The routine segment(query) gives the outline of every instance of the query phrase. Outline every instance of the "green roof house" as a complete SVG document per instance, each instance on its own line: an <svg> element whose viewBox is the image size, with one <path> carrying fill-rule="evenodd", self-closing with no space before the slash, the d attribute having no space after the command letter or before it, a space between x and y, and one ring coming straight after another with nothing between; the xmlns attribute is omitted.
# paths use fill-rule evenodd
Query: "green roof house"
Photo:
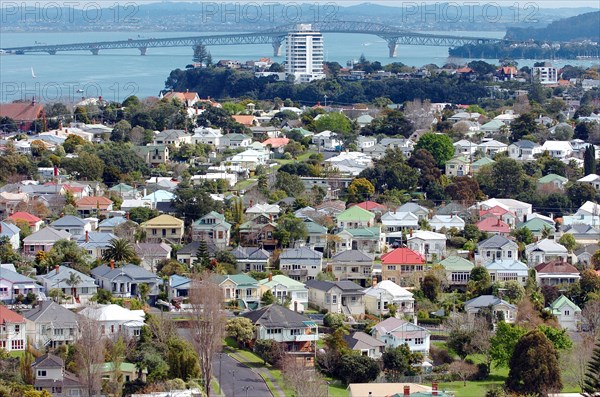
<svg viewBox="0 0 600 397"><path fill-rule="evenodd" d="M571 331L575 331L578 330L581 319L581 309L574 303L562 294L561 296L551 303L547 309L556 317L561 327Z"/></svg>
<svg viewBox="0 0 600 397"><path fill-rule="evenodd" d="M439 262L445 269L447 278L449 285L456 286L465 286L469 280L470 274L474 266L472 262L464 258L457 256L450 256Z"/></svg>
<svg viewBox="0 0 600 397"><path fill-rule="evenodd" d="M471 169L473 174L477 173L480 169L482 167L486 165L494 164L495 162L494 160L488 157L483 157L478 160L473 162L471 165Z"/></svg>
<svg viewBox="0 0 600 397"><path fill-rule="evenodd" d="M568 179L562 176L555 174L549 174L542 177L537 180L537 186L539 190L548 191L546 192L560 191L564 190L565 185L568 181Z"/></svg>
<svg viewBox="0 0 600 397"><path fill-rule="evenodd" d="M342 229L353 228L359 228L370 227L374 225L374 221L375 215L371 212L357 206L353 206L349 208L338 214L337 219L337 226Z"/></svg>
<svg viewBox="0 0 600 397"><path fill-rule="evenodd" d="M470 174L470 168L471 160L466 156L458 156L446 162L445 167L445 172L447 176L465 176Z"/></svg>
<svg viewBox="0 0 600 397"><path fill-rule="evenodd" d="M268 290L270 290L276 298L278 303L283 304L289 299L289 303L288 308L301 313L308 307L308 290L304 284L284 275L270 275L269 277L259 281L260 294L261 296Z"/></svg>
<svg viewBox="0 0 600 397"><path fill-rule="evenodd" d="M245 274L236 274L234 275L216 275L211 278L212 281L220 286L223 291L225 301L230 301L235 300L240 308L245 309L254 309L258 308L260 300L259 287L258 281Z"/></svg>

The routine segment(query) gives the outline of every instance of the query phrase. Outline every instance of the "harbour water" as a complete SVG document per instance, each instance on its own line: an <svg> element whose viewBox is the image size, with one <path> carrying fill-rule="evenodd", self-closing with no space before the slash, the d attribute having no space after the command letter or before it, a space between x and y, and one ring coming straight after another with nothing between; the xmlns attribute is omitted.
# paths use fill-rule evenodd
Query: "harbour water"
<svg viewBox="0 0 600 397"><path fill-rule="evenodd" d="M184 67L192 62L192 49L185 47L170 48L149 48L146 56L140 56L139 51L134 49L101 51L97 57L87 51L50 54L0 55L0 102L10 102L16 100L30 100L34 96L42 102L75 102L84 97L102 97L107 100L121 101L131 94L141 97L156 96L164 87L164 83L171 70ZM410 66L421 66L432 63L440 66L449 61L447 48L430 46L398 46L398 58L389 58L387 44L382 38L373 35L324 33L326 61L336 61L343 65L349 60L358 59L363 53L367 59L385 64L392 62L401 62ZM61 44L77 42L84 42L201 35L197 32L148 32L144 33L116 32L95 33L85 32L81 33L3 33L0 37L0 48L41 44ZM208 47L214 61L229 59L242 61L267 57L276 62L284 62L284 56L274 58L271 45L233 45ZM450 32L454 35L500 38L504 36L504 32ZM558 67L566 64L587 66L598 64L597 60L576 61L572 60L552 61ZM534 60L519 60L519 67L534 64Z"/></svg>

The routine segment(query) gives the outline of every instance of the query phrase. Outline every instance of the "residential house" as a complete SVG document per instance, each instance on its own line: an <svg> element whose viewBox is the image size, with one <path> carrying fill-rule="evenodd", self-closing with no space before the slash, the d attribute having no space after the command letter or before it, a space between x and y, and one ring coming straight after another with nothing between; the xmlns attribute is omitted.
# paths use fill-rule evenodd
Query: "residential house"
<svg viewBox="0 0 600 397"><path fill-rule="evenodd" d="M535 160L535 155L543 153L542 147L538 144L528 140L520 140L515 142L508 146L508 150L509 158L516 160L525 161L531 161Z"/></svg>
<svg viewBox="0 0 600 397"><path fill-rule="evenodd" d="M495 261L484 265L490 275L492 282L518 281L523 287L526 284L529 273L529 269L527 265L520 261L515 259L499 259Z"/></svg>
<svg viewBox="0 0 600 397"><path fill-rule="evenodd" d="M280 265L280 270L289 277L295 280L305 282L305 281L315 279L322 270L322 263L323 253L304 246L301 247L287 248L282 251L279 257Z"/></svg>
<svg viewBox="0 0 600 397"><path fill-rule="evenodd" d="M600 175L594 174L589 174L577 180L577 182L588 184L594 188L595 190L600 191Z"/></svg>
<svg viewBox="0 0 600 397"><path fill-rule="evenodd" d="M536 278L538 285L543 286L554 286L572 284L579 281L581 277L578 269L574 266L562 260L553 260L547 262L541 263L535 266Z"/></svg>
<svg viewBox="0 0 600 397"><path fill-rule="evenodd" d="M0 239L6 238L13 249L13 250L18 251L20 248L20 228L14 224L4 221L0 221Z"/></svg>
<svg viewBox="0 0 600 397"><path fill-rule="evenodd" d="M278 218L281 212L281 207L276 204L258 203L253 205L251 203L250 207L245 210L246 215L252 217L259 215L264 215L270 218L270 220Z"/></svg>
<svg viewBox="0 0 600 397"><path fill-rule="evenodd" d="M600 227L600 205L591 201L586 201L577 211L574 215L570 216L563 216L563 225L581 224L585 224L594 227Z"/></svg>
<svg viewBox="0 0 600 397"><path fill-rule="evenodd" d="M138 257L141 261L139 266L151 272L155 273L159 263L163 261L171 258L172 247L166 243L163 242L159 243L135 243L133 246Z"/></svg>
<svg viewBox="0 0 600 397"><path fill-rule="evenodd" d="M451 229L455 229L460 231L464 230L465 222L463 219L458 216L452 215L442 215L436 214L429 220L429 224L433 231L440 232L442 229L448 231Z"/></svg>
<svg viewBox="0 0 600 397"><path fill-rule="evenodd" d="M21 186L17 184L17 187L14 192L8 191L0 191L0 214L4 215L13 213L18 207L28 203L30 198L29 194L21 191Z"/></svg>
<svg viewBox="0 0 600 397"><path fill-rule="evenodd" d="M474 225L482 232L487 233L491 235L497 235L508 236L511 230L510 225L506 223L501 219L491 216L482 219Z"/></svg>
<svg viewBox="0 0 600 397"><path fill-rule="evenodd" d="M280 305L272 304L261 308L261 309L243 313L242 316L251 320L254 326L254 342L260 340L272 340L279 343L282 348L287 354L291 354L302 359L305 364L314 364L313 360L315 352L316 341L319 339L317 326L311 319L299 313L295 312Z"/></svg>
<svg viewBox="0 0 600 397"><path fill-rule="evenodd" d="M250 247L238 246L231 251L231 254L236 258L237 266L237 270L240 272L251 272L249 271L262 272L267 271L270 267L270 255L267 251L260 247Z"/></svg>
<svg viewBox="0 0 600 397"><path fill-rule="evenodd" d="M307 216L304 220L308 235L306 241L306 245L313 249L320 251L324 251L326 247L327 243L327 238L328 230L326 227L319 224L315 222L308 217Z"/></svg>
<svg viewBox="0 0 600 397"><path fill-rule="evenodd" d="M381 215L387 211L387 207L385 205L377 203L373 201L369 200L354 204L351 204L351 206L357 206L363 209L373 213L377 215Z"/></svg>
<svg viewBox="0 0 600 397"><path fill-rule="evenodd" d="M339 252L331 258L328 264L337 280L350 280L364 287L368 285L372 279L372 275L374 259L373 255L363 251L354 249L350 249Z"/></svg>
<svg viewBox="0 0 600 397"><path fill-rule="evenodd" d="M137 297L141 297L140 285L145 284L149 287L147 297L152 305L155 302L160 291L158 286L162 285L162 279L153 273L137 265L128 264L118 268L113 267L115 262L111 261L110 265L103 264L91 270L91 276L99 287L110 292L116 297L124 298Z"/></svg>
<svg viewBox="0 0 600 397"><path fill-rule="evenodd" d="M540 192L547 193L547 194L552 193L563 192L568 179L562 176L555 174L549 174L542 177L537 180L537 188Z"/></svg>
<svg viewBox="0 0 600 397"><path fill-rule="evenodd" d="M196 221L192 223L192 239L196 241L204 240L205 241L210 241L220 250L225 249L230 244L230 231L232 226L225 219L224 215L218 213L213 210Z"/></svg>
<svg viewBox="0 0 600 397"><path fill-rule="evenodd" d="M482 210L486 210L496 206L503 208L508 211L512 212L517 217L517 222L526 220L527 216L532 213L532 204L513 199L501 199L493 198L484 201L477 204L476 208Z"/></svg>
<svg viewBox="0 0 600 397"><path fill-rule="evenodd" d="M451 394L437 390L437 382L432 385L436 387L435 393L431 387L415 383L352 383L348 385L349 397L406 397L410 396L419 397L429 397L433 396L442 397L451 397Z"/></svg>
<svg viewBox="0 0 600 397"><path fill-rule="evenodd" d="M497 205L486 209L479 209L479 216L481 220L485 219L490 217L495 220L500 220L509 226L509 228L514 228L518 221L517 216L512 212L503 207Z"/></svg>
<svg viewBox="0 0 600 397"><path fill-rule="evenodd" d="M183 144L190 144L192 141L192 136L183 130L174 130L164 130L155 135L153 142L153 145L171 145L177 147L181 146Z"/></svg>
<svg viewBox="0 0 600 397"><path fill-rule="evenodd" d="M359 136L356 142L359 150L364 153L366 151L363 149L367 149L372 148L377 144L377 140L375 137L363 136Z"/></svg>
<svg viewBox="0 0 600 397"><path fill-rule="evenodd" d="M404 285L408 285L408 279L415 274L419 275L424 269L426 261L424 257L419 253L407 248L402 247L396 249L381 256L382 276L382 280L390 280L402 286Z"/></svg>
<svg viewBox="0 0 600 397"><path fill-rule="evenodd" d="M198 128L194 129L194 134L192 137L192 143L197 144L199 143L204 144L212 145L216 147L220 147L223 136L221 129L217 128L203 127Z"/></svg>
<svg viewBox="0 0 600 397"><path fill-rule="evenodd" d="M292 310L302 313L308 308L308 288L302 283L283 275L274 275L269 274L269 277L259 281L260 295L261 296L267 291L271 291L276 300L277 303L283 305Z"/></svg>
<svg viewBox="0 0 600 397"><path fill-rule="evenodd" d="M470 163L471 165L471 159L466 156L457 156L452 159L448 160L445 165L445 174L450 177L461 176L467 176L471 174Z"/></svg>
<svg viewBox="0 0 600 397"><path fill-rule="evenodd" d="M54 349L62 345L69 345L75 343L78 338L78 328L79 316L74 312L51 300L44 300L39 302L33 309L23 312L23 316L26 321L26 336L36 349L41 350L47 347Z"/></svg>
<svg viewBox="0 0 600 397"><path fill-rule="evenodd" d="M497 141L493 139L488 139L490 140L485 140L481 142L478 146L478 150L479 150L487 156L492 157L498 153L505 152L508 150L508 146L501 142Z"/></svg>
<svg viewBox="0 0 600 397"><path fill-rule="evenodd" d="M26 297L28 294L32 293L40 297L43 297L44 288L36 283L36 281L28 277L16 272L14 265L10 264L3 264L0 268L0 302L9 303L13 303L18 296Z"/></svg>
<svg viewBox="0 0 600 397"><path fill-rule="evenodd" d="M158 216L140 224L142 231L146 233L146 238L148 242L160 242L165 241L178 244L181 242L184 232L184 221L170 215L163 214Z"/></svg>
<svg viewBox="0 0 600 397"><path fill-rule="evenodd" d="M365 309L370 314L378 316L384 316L390 314L390 305L394 305L396 312L396 317L400 318L406 315L413 316L415 308L415 300L412 293L390 280L384 280L375 284L371 287L364 290Z"/></svg>
<svg viewBox="0 0 600 397"><path fill-rule="evenodd" d="M448 285L452 287L456 287L465 288L470 278L471 271L474 267L474 263L466 259L459 256L449 256L438 263L445 268Z"/></svg>
<svg viewBox="0 0 600 397"><path fill-rule="evenodd" d="M581 247L575 250L574 254L577 258L578 263L583 265L585 269L586 268L590 268L592 264L592 256L598 251L600 251L600 245L596 243L592 244L588 244Z"/></svg>
<svg viewBox="0 0 600 397"><path fill-rule="evenodd" d="M175 274L174 274L169 277L167 289L167 294L169 302L173 302L174 300L187 298L192 287L192 280L187 277Z"/></svg>
<svg viewBox="0 0 600 397"><path fill-rule="evenodd" d="M336 250L339 251L351 249L357 249L373 253L382 251L385 241L385 235L381 232L381 228L378 224L378 226L358 228L346 228L337 233L338 240L336 243Z"/></svg>
<svg viewBox="0 0 600 397"><path fill-rule="evenodd" d="M111 233L99 232L88 232L86 231L84 236L80 236L77 240L77 244L82 248L85 249L90 256L92 260L101 259L104 255L106 251L111 245L111 241L117 239L117 236Z"/></svg>
<svg viewBox="0 0 600 397"><path fill-rule="evenodd" d="M569 331L576 331L580 329L581 317L581 309L574 303L565 296L563 294L548 306L547 310L556 317L560 326Z"/></svg>
<svg viewBox="0 0 600 397"><path fill-rule="evenodd" d="M145 321L145 314L144 310L131 310L115 304L97 304L99 305L88 306L83 309L79 314L84 317L97 322L100 328L100 334L104 337L112 338L117 336L122 333L128 336L139 336Z"/></svg>
<svg viewBox="0 0 600 397"><path fill-rule="evenodd" d="M410 234L407 238L407 247L423 256L428 261L436 261L446 256L446 244L447 238L445 234L428 231L420 230Z"/></svg>
<svg viewBox="0 0 600 397"><path fill-rule="evenodd" d="M46 119L44 109L44 105L36 102L35 98L32 98L31 102L26 101L22 102L4 103L0 105L0 118L8 117L9 119L13 120L20 131L26 132L31 130L35 121L40 121L44 124Z"/></svg>
<svg viewBox="0 0 600 397"><path fill-rule="evenodd" d="M220 141L221 143L219 149L223 150L227 148L245 148L250 146L252 142L252 138L246 135L237 133L232 133L228 134L224 134Z"/></svg>
<svg viewBox="0 0 600 397"><path fill-rule="evenodd" d="M170 159L170 148L166 145L151 145L149 146L134 146L133 149L136 154L143 159L146 164L151 167L155 167L161 164L167 164Z"/></svg>
<svg viewBox="0 0 600 397"><path fill-rule="evenodd" d="M136 199L140 196L140 192L134 187L124 183L120 183L108 189L109 193L114 193L122 199Z"/></svg>
<svg viewBox="0 0 600 397"><path fill-rule="evenodd" d="M430 348L430 332L426 329L411 322L393 317L391 317L379 323L372 328L371 335L375 338L385 343L387 348L394 348L406 344L412 352L418 352L428 356Z"/></svg>
<svg viewBox="0 0 600 397"><path fill-rule="evenodd" d="M16 223L17 221L21 220L27 222L29 225L32 233L39 231L44 222L38 217L27 212L18 211L9 216L7 219L12 221Z"/></svg>
<svg viewBox="0 0 600 397"><path fill-rule="evenodd" d="M85 196L75 202L75 206L77 211L80 216L97 216L102 215L106 216L109 212L113 210L113 201L105 197Z"/></svg>
<svg viewBox="0 0 600 397"><path fill-rule="evenodd" d="M341 313L347 315L361 315L365 313L365 305L363 288L352 281L346 280L331 282L333 281L308 280L305 285L308 289L308 299L311 306L333 313Z"/></svg>
<svg viewBox="0 0 600 397"><path fill-rule="evenodd" d="M529 266L532 267L544 262L548 262L554 260L561 260L566 261L568 256L568 250L562 245L556 242L555 240L546 238L547 239L540 240L534 243L527 245L525 249L525 254Z"/></svg>
<svg viewBox="0 0 600 397"><path fill-rule="evenodd" d="M455 155L460 156L470 156L476 152L477 148L477 144L467 140L463 139L458 141L453 144L455 152Z"/></svg>
<svg viewBox="0 0 600 397"><path fill-rule="evenodd" d="M153 191L153 192L143 196L141 200L144 201L148 201L153 204L152 208L156 208L158 203L166 202L170 202L176 198L175 194L166 190L161 189Z"/></svg>
<svg viewBox="0 0 600 397"><path fill-rule="evenodd" d="M375 220L375 214L358 206L352 206L337 215L336 219L338 227L342 229L349 228L364 228L374 226Z"/></svg>
<svg viewBox="0 0 600 397"><path fill-rule="evenodd" d="M343 142L338 136L338 134L328 130L326 130L312 136L311 140L312 144L316 145L320 150L331 151L336 151L341 150Z"/></svg>
<svg viewBox="0 0 600 397"><path fill-rule="evenodd" d="M255 126L259 123L258 122L257 118L253 115L235 115L231 116L234 120L235 121L247 127L251 127Z"/></svg>
<svg viewBox="0 0 600 397"><path fill-rule="evenodd" d="M529 229L535 237L539 239L546 233L553 235L555 231L555 222L551 219L547 219L540 217L532 217L525 222L520 223L515 227L518 229L525 227Z"/></svg>
<svg viewBox="0 0 600 397"><path fill-rule="evenodd" d="M115 362L105 362L94 367L94 371L98 372L102 380L102 384L109 384L117 382L117 377L120 377L126 383L132 382L138 380L145 382L148 370L145 368L138 369L138 365L126 362L119 362L119 371L116 371ZM177 394L175 392L171 394Z"/></svg>
<svg viewBox="0 0 600 397"><path fill-rule="evenodd" d="M225 302L235 301L240 308L245 309L257 309L260 303L260 298L258 281L245 274L237 274L233 275L214 275L210 281L216 284L223 290L223 298Z"/></svg>
<svg viewBox="0 0 600 397"><path fill-rule="evenodd" d="M272 216L267 217L267 216L261 214L256 216L252 219L244 223L239 226L239 234L241 243L248 245L259 245L265 248L275 248L277 244L277 240L275 238L275 232L277 228L277 224L272 221Z"/></svg>
<svg viewBox="0 0 600 397"><path fill-rule="evenodd" d="M417 204L412 202L407 202L401 206L396 209L396 212L409 212L417 216L417 217L419 221L424 219L428 219L430 211L428 209Z"/></svg>
<svg viewBox="0 0 600 397"><path fill-rule="evenodd" d="M242 167L247 169L253 171L255 170L257 165L265 165L269 158L269 154L263 151L258 151L254 149L248 149L244 151L236 154L229 159L229 161L232 165Z"/></svg>
<svg viewBox="0 0 600 397"><path fill-rule="evenodd" d="M132 226L137 226L138 224L122 216L118 216L114 217L105 219L99 223L98 228L98 232L105 233L113 233L114 235L116 229L130 221Z"/></svg>
<svg viewBox="0 0 600 397"><path fill-rule="evenodd" d="M387 212L381 216L381 221L383 228L385 232L398 232L411 230L415 230L419 228L419 220L418 216L410 212Z"/></svg>
<svg viewBox="0 0 600 397"><path fill-rule="evenodd" d="M84 235L86 231L88 232L92 231L93 227L92 222L87 219L83 219L76 216L70 215L66 215L51 223L50 226L56 230L63 231L69 233L74 237L78 237Z"/></svg>
<svg viewBox="0 0 600 397"><path fill-rule="evenodd" d="M47 353L41 356L34 361L32 365L34 378L35 378L34 386L35 390L48 392L54 397L81 396L86 395L87 391L87 386L74 374L65 370L63 359L55 355Z"/></svg>
<svg viewBox="0 0 600 397"><path fill-rule="evenodd" d="M594 227L587 225L574 224L565 226L562 229L563 234L572 234L578 244L591 244L598 241L600 234L600 227Z"/></svg>
<svg viewBox="0 0 600 397"><path fill-rule="evenodd" d="M338 200L328 200L315 207L318 212L324 214L333 218L336 218L339 214L345 210L345 202Z"/></svg>
<svg viewBox="0 0 600 397"><path fill-rule="evenodd" d="M63 265L59 265L44 275L37 276L37 278L48 292L54 289L58 289L66 296L70 303L87 304L97 291L97 286L94 279L76 270Z"/></svg>
<svg viewBox="0 0 600 397"><path fill-rule="evenodd" d="M451 215L458 216L464 220L470 221L473 216L472 210L471 211L461 204L457 202L451 202L447 204L443 201L436 211L436 215Z"/></svg>
<svg viewBox="0 0 600 397"><path fill-rule="evenodd" d="M504 259L513 260L518 259L518 244L504 236L499 235L495 235L487 239L478 243L476 261L477 264L485 264Z"/></svg>
<svg viewBox="0 0 600 397"><path fill-rule="evenodd" d="M481 309L487 309L491 307L493 315L491 320L495 323L501 320L505 321L507 323L513 323L516 321L517 313L517 307L493 295L481 295L479 297L466 301L464 305L465 311L468 315L473 316L477 315Z"/></svg>
<svg viewBox="0 0 600 397"><path fill-rule="evenodd" d="M573 147L569 141L556 141L546 140L542 146L542 151L547 153L552 157L558 159L564 159L570 156L573 152Z"/></svg>
<svg viewBox="0 0 600 397"><path fill-rule="evenodd" d="M25 350L27 342L26 335L26 321L24 317L17 313L9 309L5 305L0 305L0 348L8 352L19 351Z"/></svg>
<svg viewBox="0 0 600 397"><path fill-rule="evenodd" d="M51 227L46 227L28 236L23 239L23 253L27 255L34 255L39 251L49 252L55 243L60 240L68 240L72 237L71 233L64 231L55 229Z"/></svg>
<svg viewBox="0 0 600 397"><path fill-rule="evenodd" d="M496 163L495 162L495 161L488 157L481 157L481 158L471 163L471 167L470 165L472 175L476 175L480 170L482 167Z"/></svg>
<svg viewBox="0 0 600 397"><path fill-rule="evenodd" d="M380 359L386 347L385 343L378 340L374 338L368 334L360 331L358 331L344 336L344 337L349 349L359 352L362 356L367 356L373 359Z"/></svg>

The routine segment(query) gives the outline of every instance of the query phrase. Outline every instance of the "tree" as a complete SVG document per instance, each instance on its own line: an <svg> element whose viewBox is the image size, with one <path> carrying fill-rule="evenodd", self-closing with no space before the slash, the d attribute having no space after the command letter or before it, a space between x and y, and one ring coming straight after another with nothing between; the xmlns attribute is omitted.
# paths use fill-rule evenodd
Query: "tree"
<svg viewBox="0 0 600 397"><path fill-rule="evenodd" d="M340 377L346 384L355 383L368 383L374 381L380 373L380 368L376 361L367 356L350 354L345 354L341 356L338 371Z"/></svg>
<svg viewBox="0 0 600 397"><path fill-rule="evenodd" d="M202 217L211 211L220 212L221 208L221 204L211 198L210 193L201 186L191 186L188 184L181 183L176 191L176 198L171 202L176 211L177 216L183 218L188 226L191 222L191 221Z"/></svg>
<svg viewBox="0 0 600 397"><path fill-rule="evenodd" d="M546 336L540 330L533 330L522 336L516 344L509 363L509 373L506 383L506 388L512 392L545 396L551 393L559 392L562 388L561 374L559 365L558 354L554 346Z"/></svg>
<svg viewBox="0 0 600 397"><path fill-rule="evenodd" d="M71 293L72 299L73 301L77 299L76 293L76 289L77 285L81 283L82 281L81 277L76 273L72 271L69 275L69 278L65 280L66 284L70 287L71 287Z"/></svg>
<svg viewBox="0 0 600 397"><path fill-rule="evenodd" d="M477 374L478 370L476 365L461 360L457 360L450 364L449 368L449 372L455 376L460 380L463 381L463 385L466 386L467 384L467 380Z"/></svg>
<svg viewBox="0 0 600 397"><path fill-rule="evenodd" d="M227 337L228 336L236 340L239 345L244 345L252 339L254 334L254 326L251 320L245 317L237 317L228 320L226 326Z"/></svg>
<svg viewBox="0 0 600 397"><path fill-rule="evenodd" d="M69 134L63 143L63 147L66 153L75 153L78 147L82 146L86 143L84 139L78 135L73 134Z"/></svg>
<svg viewBox="0 0 600 397"><path fill-rule="evenodd" d="M572 233L564 233L560 238L558 242L566 248L570 252L571 252L577 247L577 243Z"/></svg>
<svg viewBox="0 0 600 397"><path fill-rule="evenodd" d="M348 202L353 203L362 201L369 200L375 192L375 188L371 182L365 178L355 178L350 184L347 189L348 193Z"/></svg>
<svg viewBox="0 0 600 397"><path fill-rule="evenodd" d="M99 324L92 319L81 316L78 322L78 333L80 336L75 345L75 360L79 377L84 387L84 397L92 397L101 390L101 379L100 377L101 365L104 361L103 350L103 344L99 342L102 337Z"/></svg>
<svg viewBox="0 0 600 397"><path fill-rule="evenodd" d="M305 241L308 235L306 224L303 220L291 215L286 215L277 219L277 228L275 232L275 236L278 240L280 246L286 247L293 244L297 241Z"/></svg>
<svg viewBox="0 0 600 397"><path fill-rule="evenodd" d="M205 271L194 275L192 279L189 298L191 309L189 314L190 318L189 322L192 345L198 354L202 376L204 380L204 389L206 394L210 396L212 373L212 361L215 355L222 347L222 343L225 332L225 318L221 307L223 294L221 288L216 284L210 281L211 273Z"/></svg>
<svg viewBox="0 0 600 397"><path fill-rule="evenodd" d="M422 361L422 354L411 352L411 351L407 344L406 344L395 347L386 349L382 356L383 367L388 381L391 382L400 382L403 376L412 376L417 375L420 371L420 366L418 366Z"/></svg>
<svg viewBox="0 0 600 397"><path fill-rule="evenodd" d="M138 258L135 250L132 244L128 239L122 238L114 238L109 241L109 245L104 252L102 259L106 261L114 260L116 262L130 263L136 261Z"/></svg>
<svg viewBox="0 0 600 397"><path fill-rule="evenodd" d="M407 138L414 132L415 128L414 124L405 115L402 111L396 110L384 109L381 113L383 117L378 117L368 125L362 128L361 133L363 135L376 135L397 136L399 135Z"/></svg>
<svg viewBox="0 0 600 397"><path fill-rule="evenodd" d="M471 296L479 296L488 293L492 285L491 278L490 274L485 267L481 266L475 266L471 271L469 281L467 284L467 290L470 292Z"/></svg>
<svg viewBox="0 0 600 397"><path fill-rule="evenodd" d="M512 122L510 126L511 134L511 141L515 142L521 139L527 135L535 135L538 129L538 125L536 122L536 116L532 113L526 113L519 116Z"/></svg>
<svg viewBox="0 0 600 397"><path fill-rule="evenodd" d="M331 328L335 330L344 326L344 323L346 319L345 315L341 313L333 313L329 312L324 316L323 320L323 324L326 326Z"/></svg>
<svg viewBox="0 0 600 397"><path fill-rule="evenodd" d="M517 242L526 245L533 243L534 239L534 236L531 230L526 227L520 227L522 228L515 229L511 231L510 235L514 237Z"/></svg>
<svg viewBox="0 0 600 397"><path fill-rule="evenodd" d="M127 120L122 120L117 122L114 127L111 133L110 140L116 142L120 142L129 141L129 135L132 129L131 125Z"/></svg>
<svg viewBox="0 0 600 397"><path fill-rule="evenodd" d="M261 303L264 305L269 305L275 303L275 296L274 296L272 291L270 290L268 290L262 295L261 299Z"/></svg>
<svg viewBox="0 0 600 397"><path fill-rule="evenodd" d="M65 158L62 162L61 166L70 174L75 178L82 179L101 181L105 168L105 164L112 164L110 163L106 163L100 158L94 154L81 151L77 158Z"/></svg>
<svg viewBox="0 0 600 397"><path fill-rule="evenodd" d="M561 352L561 371L563 379L566 384L575 385L580 387L582 392L584 391L587 366L592 357L594 348L594 340L593 336L583 334L581 338L579 338L571 349Z"/></svg>
<svg viewBox="0 0 600 397"><path fill-rule="evenodd" d="M205 46L203 44L199 44L194 47L194 52L192 60L196 63L200 63L200 64L204 63L208 56L208 53Z"/></svg>
<svg viewBox="0 0 600 397"><path fill-rule="evenodd" d="M352 132L352 123L344 114L340 113L328 113L321 116L314 122L317 132L323 132L321 131L329 130L335 133L340 134L343 138Z"/></svg>
<svg viewBox="0 0 600 397"><path fill-rule="evenodd" d="M452 140L447 135L430 133L425 133L419 140L415 146L414 150L424 149L431 153L436 160L439 167L443 167L447 161L451 159L454 155L454 148Z"/></svg>
<svg viewBox="0 0 600 397"><path fill-rule="evenodd" d="M441 291L441 284L440 279L435 276L431 274L426 274L421 283L421 290L427 299L428 298L431 302L436 302Z"/></svg>
<svg viewBox="0 0 600 397"><path fill-rule="evenodd" d="M595 147L592 145L588 145L584 153L584 176L596 173L596 166Z"/></svg>
<svg viewBox="0 0 600 397"><path fill-rule="evenodd" d="M289 197L293 197L297 198L303 195L305 191L305 188L303 183L299 176L289 174L285 172L279 171L276 176L276 181L274 185L275 189L283 190L287 195Z"/></svg>
<svg viewBox="0 0 600 397"><path fill-rule="evenodd" d="M186 341L178 337L171 337L167 343L168 352L167 357L167 362L169 369L168 377L171 379L180 379L187 381L200 377L200 369L198 363L198 357L192 346Z"/></svg>
<svg viewBox="0 0 600 397"><path fill-rule="evenodd" d="M503 322L499 322L497 325L496 334L491 339L491 356L493 361L497 367L504 367L508 365L510 361L517 342L526 332L523 328L515 325Z"/></svg>
<svg viewBox="0 0 600 397"><path fill-rule="evenodd" d="M199 243L196 253L196 259L194 262L194 266L199 266L200 270L213 270L210 267L210 255L206 241L203 238Z"/></svg>
<svg viewBox="0 0 600 397"><path fill-rule="evenodd" d="M130 220L139 224L147 221L158 216L159 212L156 210L145 207L137 207L131 209L129 213L129 218Z"/></svg>
<svg viewBox="0 0 600 397"><path fill-rule="evenodd" d="M295 357L288 355L281 360L282 376L287 386L293 390L296 396L324 397L328 396L328 384L319 371L314 368L308 368L298 361Z"/></svg>
<svg viewBox="0 0 600 397"><path fill-rule="evenodd" d="M596 195L597 193L593 186L587 183L581 182L575 182L566 188L567 197L571 200L572 204L575 208L579 207L587 201L595 201Z"/></svg>
<svg viewBox="0 0 600 397"><path fill-rule="evenodd" d="M600 331L600 300L594 300L586 303L586 304L581 313L582 321L583 324L589 332L593 335L597 335Z"/></svg>
<svg viewBox="0 0 600 397"><path fill-rule="evenodd" d="M276 366L280 361L283 357L284 353L279 343L271 339L260 339L255 342L254 348L254 352L261 358L262 358L265 364L269 363L270 364Z"/></svg>
<svg viewBox="0 0 600 397"><path fill-rule="evenodd" d="M585 383L583 389L586 397L597 396L597 393L600 389L600 338L596 344L592 357L588 364L588 370L587 368Z"/></svg>

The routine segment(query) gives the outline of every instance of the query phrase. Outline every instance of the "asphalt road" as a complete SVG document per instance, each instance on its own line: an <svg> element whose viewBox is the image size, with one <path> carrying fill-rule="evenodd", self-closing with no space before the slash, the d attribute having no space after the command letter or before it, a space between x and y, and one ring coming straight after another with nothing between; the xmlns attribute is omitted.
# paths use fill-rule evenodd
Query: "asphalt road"
<svg viewBox="0 0 600 397"><path fill-rule="evenodd" d="M217 356L213 362L213 375L217 378L226 397L270 397L271 394L264 380L257 374L247 367L226 354L222 354L221 357Z"/></svg>

